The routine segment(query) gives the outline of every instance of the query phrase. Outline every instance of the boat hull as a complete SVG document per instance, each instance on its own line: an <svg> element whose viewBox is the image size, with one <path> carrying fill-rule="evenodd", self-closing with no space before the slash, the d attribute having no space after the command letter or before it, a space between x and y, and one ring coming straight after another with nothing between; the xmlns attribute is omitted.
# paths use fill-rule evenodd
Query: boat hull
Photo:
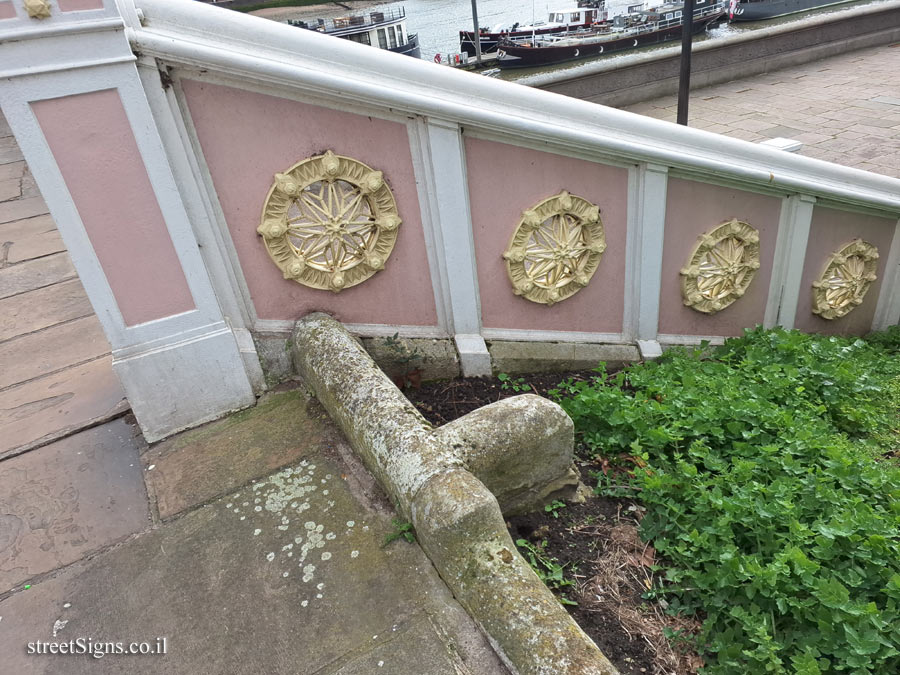
<svg viewBox="0 0 900 675"><path fill-rule="evenodd" d="M405 55L411 56L415 58L421 58L420 47L417 34L407 34L407 43L403 45L393 48L389 48L388 51Z"/></svg>
<svg viewBox="0 0 900 675"><path fill-rule="evenodd" d="M504 39L524 39L532 37L532 35L539 36L562 33L572 29L568 26L558 26L556 27L523 31L510 31L498 33L483 32L480 34L481 50L482 54L492 53L497 50L499 42ZM460 50L470 56L476 56L476 49L473 31L460 31Z"/></svg>
<svg viewBox="0 0 900 675"><path fill-rule="evenodd" d="M841 4L846 4L855 0L759 0L755 2L740 2L734 16L731 20L737 22L759 21L824 7Z"/></svg>
<svg viewBox="0 0 900 675"><path fill-rule="evenodd" d="M536 67L583 59L661 43L680 38L683 27L679 24L661 30L640 34L634 34L599 42L587 42L575 45L530 47L524 45L502 44L499 51L500 55L498 62L499 68L513 68ZM693 34L705 32L709 27L722 20L725 16L724 12L695 19L693 25Z"/></svg>

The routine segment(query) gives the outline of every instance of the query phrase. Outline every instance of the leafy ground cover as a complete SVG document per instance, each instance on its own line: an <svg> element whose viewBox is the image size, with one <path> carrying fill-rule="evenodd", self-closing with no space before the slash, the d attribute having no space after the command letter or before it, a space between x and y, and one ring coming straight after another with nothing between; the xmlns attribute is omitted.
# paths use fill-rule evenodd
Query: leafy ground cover
<svg viewBox="0 0 900 675"><path fill-rule="evenodd" d="M605 651L622 651L615 663L624 672L735 674L739 673L850 673L882 675L900 670L900 328L864 340L813 336L794 332L754 330L719 347L667 352L658 362L635 365L617 373L573 374L548 394L559 401L575 421L583 475L598 486L585 505L555 508L509 523L523 553L560 596L579 605L567 607ZM439 424L500 397L528 391L547 393L547 375L431 385L435 389L408 393L429 419ZM601 644L618 627L627 637Z"/></svg>
<svg viewBox="0 0 900 675"><path fill-rule="evenodd" d="M671 613L702 617L702 627L693 642L706 659L705 673L867 673L900 673L900 468L897 463L900 330L866 340L819 337L794 332L754 330L720 348L670 351L659 362L636 365L609 377L601 368L592 382L564 382L557 397L575 422L583 453L606 461L598 476L598 491L609 495L636 494L646 510L639 533L666 562L661 581L647 594L664 597Z"/></svg>

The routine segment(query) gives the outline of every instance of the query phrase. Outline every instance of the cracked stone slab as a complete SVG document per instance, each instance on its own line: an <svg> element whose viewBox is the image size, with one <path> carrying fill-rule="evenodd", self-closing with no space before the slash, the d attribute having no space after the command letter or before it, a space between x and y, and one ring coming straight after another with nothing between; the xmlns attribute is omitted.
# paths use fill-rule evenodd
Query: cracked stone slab
<svg viewBox="0 0 900 675"><path fill-rule="evenodd" d="M0 223L6 223L45 214L49 212L41 195L27 198L0 202Z"/></svg>
<svg viewBox="0 0 900 675"><path fill-rule="evenodd" d="M255 407L159 443L143 456L144 467L153 467L146 475L148 486L156 498L160 517L167 519L188 508L202 503L227 492L238 486L301 458L320 443L333 441L339 433L319 403L302 392L297 390L268 396Z"/></svg>
<svg viewBox="0 0 900 675"><path fill-rule="evenodd" d="M76 271L67 252L62 252L52 255L11 265L0 269L0 298L5 298L32 290L72 279L77 277Z"/></svg>
<svg viewBox="0 0 900 675"><path fill-rule="evenodd" d="M24 451L36 445L111 418L124 412L129 408L118 379L112 370L110 355L95 360L0 391L0 460L6 455Z"/></svg>
<svg viewBox="0 0 900 675"><path fill-rule="evenodd" d="M456 604L419 547L399 540L383 547L383 539L391 530L391 514L362 506L344 477L347 467L337 460L316 452L293 465L174 520L0 602L0 649L9 672L50 673L154 673L297 673L301 675L355 675L385 673L393 675L502 675L507 672L463 610ZM166 656L106 656L102 659L26 655L28 641L51 640L55 629L58 641L90 636L93 640L155 641L157 637L167 637Z"/></svg>
<svg viewBox="0 0 900 675"><path fill-rule="evenodd" d="M109 354L110 347L96 316L89 316L0 343L0 363L4 364L0 372L0 389L2 389L62 370L70 366L87 362Z"/></svg>
<svg viewBox="0 0 900 675"><path fill-rule="evenodd" d="M93 314L92 308L79 279L75 279L34 290L7 298L0 299L0 341L8 339L67 321Z"/></svg>
<svg viewBox="0 0 900 675"><path fill-rule="evenodd" d="M134 429L121 420L85 431L32 452L0 463L0 594L33 577L54 570L149 527L149 513L140 469L138 445Z"/></svg>
<svg viewBox="0 0 900 675"><path fill-rule="evenodd" d="M0 164L6 164L16 162L21 162L23 159L23 155L14 137L10 135L8 136L0 137Z"/></svg>
<svg viewBox="0 0 900 675"><path fill-rule="evenodd" d="M67 250L52 218L48 214L0 225L0 246L8 243L6 263L13 264Z"/></svg>

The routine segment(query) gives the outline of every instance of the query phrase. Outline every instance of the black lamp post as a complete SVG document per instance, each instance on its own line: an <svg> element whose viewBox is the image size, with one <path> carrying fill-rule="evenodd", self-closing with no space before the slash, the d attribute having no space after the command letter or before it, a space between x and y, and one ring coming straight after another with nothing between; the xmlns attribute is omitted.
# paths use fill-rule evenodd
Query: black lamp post
<svg viewBox="0 0 900 675"><path fill-rule="evenodd" d="M679 87L677 111L677 124L687 125L690 82L693 21L694 0L684 0L683 13L682 47L680 69Z"/></svg>
<svg viewBox="0 0 900 675"><path fill-rule="evenodd" d="M480 66L482 59L480 40L480 30L477 9L477 0L471 0L474 28L474 39L476 54L476 63Z"/></svg>

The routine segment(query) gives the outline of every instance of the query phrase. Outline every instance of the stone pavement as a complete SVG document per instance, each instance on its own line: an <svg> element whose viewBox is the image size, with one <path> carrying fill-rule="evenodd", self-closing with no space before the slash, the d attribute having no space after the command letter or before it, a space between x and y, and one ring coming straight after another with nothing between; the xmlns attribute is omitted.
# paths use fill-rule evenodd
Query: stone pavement
<svg viewBox="0 0 900 675"><path fill-rule="evenodd" d="M26 481L25 459L43 457L46 447L0 464L0 471L20 472L19 490L10 497L0 493L0 513L18 509L24 515L14 530L13 563L2 568L2 591L15 587L0 604L0 645L5 673L296 673L300 675L502 675L507 672L469 617L454 600L419 547L401 539L385 545L385 537L394 530L394 514L317 402L297 389L265 397L259 406L165 441L134 460L142 445L122 419L100 428L115 434L102 439L73 437L67 454L69 486L62 493ZM156 647L165 637L166 654L88 656L27 654L27 643L38 641L97 643L145 641ZM20 582L42 569L40 551L64 548L69 555L55 557L56 565L77 558L78 548L100 529L125 541L24 587ZM141 478L142 464L155 508L148 509ZM102 499L84 500L101 492L97 483L105 481L114 488ZM90 459L74 459L76 446L94 452ZM90 513L78 513L66 507L76 502Z"/></svg>
<svg viewBox="0 0 900 675"><path fill-rule="evenodd" d="M111 367L110 348L75 271L66 249L4 118L0 114L0 459L29 450L122 414L129 409L123 391Z"/></svg>
<svg viewBox="0 0 900 675"><path fill-rule="evenodd" d="M689 126L755 142L777 137L784 137L804 142L799 154L894 177L900 178L900 87L897 83L897 74L900 70L900 43L842 54L812 63L692 91L689 106ZM672 122L676 119L677 97L672 95L627 106L622 109Z"/></svg>

